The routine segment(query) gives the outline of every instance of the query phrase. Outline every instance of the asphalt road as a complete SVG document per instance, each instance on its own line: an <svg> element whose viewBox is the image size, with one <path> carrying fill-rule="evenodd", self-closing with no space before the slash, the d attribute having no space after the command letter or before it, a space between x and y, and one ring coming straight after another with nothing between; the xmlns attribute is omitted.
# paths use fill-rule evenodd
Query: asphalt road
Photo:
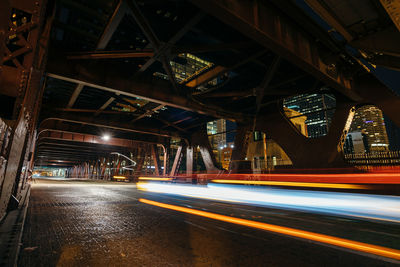
<svg viewBox="0 0 400 267"><path fill-rule="evenodd" d="M32 187L31 198L24 230L18 266L389 266L399 264L393 260L333 246L206 218L141 203L138 199L143 198L169 204L282 226L294 228L396 249L400 249L400 225L392 223L362 220L352 218L308 213L296 211L241 205L201 199L139 191L134 184L37 180Z"/></svg>

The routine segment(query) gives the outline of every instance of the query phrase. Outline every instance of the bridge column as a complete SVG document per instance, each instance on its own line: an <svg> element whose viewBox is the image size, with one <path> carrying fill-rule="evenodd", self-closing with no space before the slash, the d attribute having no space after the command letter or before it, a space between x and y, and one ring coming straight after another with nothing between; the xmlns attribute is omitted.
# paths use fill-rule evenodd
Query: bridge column
<svg viewBox="0 0 400 267"><path fill-rule="evenodd" d="M191 142L193 146L199 145L200 149L200 153L207 171L207 173L218 173L220 170L215 166L217 166L217 162L213 153L212 148L208 139L206 128L204 128L200 130L191 135Z"/></svg>
<svg viewBox="0 0 400 267"><path fill-rule="evenodd" d="M37 122L41 96L43 89L41 80L44 68L45 58L50 31L52 19L45 17L45 14L52 14L51 10L46 13L46 0L28 1L13 1L3 0L0 5L0 98L6 97L15 101L14 108L8 110L4 110L8 120L14 126L11 132L9 150L6 156L7 162L5 174L0 194L0 219L5 214L10 198L12 194L18 198L25 181L26 173L21 173L22 167L30 168L29 159L30 145L34 136L34 131ZM17 17L15 22L11 21L11 10L22 10L28 14L26 22ZM5 41L15 34L23 46L19 46L6 48ZM11 32L9 32L9 25L12 25ZM27 27L29 23L33 27ZM7 107L0 107L4 109Z"/></svg>
<svg viewBox="0 0 400 267"><path fill-rule="evenodd" d="M186 174L187 176L191 176L193 173L194 154L194 147L192 146L187 146L186 149Z"/></svg>
<svg viewBox="0 0 400 267"><path fill-rule="evenodd" d="M151 144L151 150L154 163L155 169L155 175L159 176L160 175L159 166L160 166L159 161L159 156L158 152L157 145L153 144L152 146Z"/></svg>
<svg viewBox="0 0 400 267"><path fill-rule="evenodd" d="M182 157L182 151L183 147L182 145L178 147L174 160L173 165L171 169L170 176L174 176L177 175L180 165Z"/></svg>
<svg viewBox="0 0 400 267"><path fill-rule="evenodd" d="M251 169L251 161L246 161L246 157L251 131L250 127L248 125L238 124L237 130L234 142L234 147L232 153L231 160L229 168L229 171L234 173L241 172L249 172Z"/></svg>
<svg viewBox="0 0 400 267"><path fill-rule="evenodd" d="M328 134L325 136L317 138L309 138L302 135L284 114L283 107L279 102L272 111L267 114L261 116L257 119L256 130L262 131L268 134L274 141L278 143L290 158L295 168L318 168L341 167L346 166L342 153L343 145L355 111L354 104L341 99L337 97L336 110Z"/></svg>

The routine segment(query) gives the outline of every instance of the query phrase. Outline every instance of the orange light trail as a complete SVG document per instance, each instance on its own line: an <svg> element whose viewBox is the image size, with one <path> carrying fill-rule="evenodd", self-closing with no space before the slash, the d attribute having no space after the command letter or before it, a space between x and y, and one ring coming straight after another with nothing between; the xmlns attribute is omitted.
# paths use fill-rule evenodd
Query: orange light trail
<svg viewBox="0 0 400 267"><path fill-rule="evenodd" d="M114 179L126 179L126 177L124 176L113 176Z"/></svg>
<svg viewBox="0 0 400 267"><path fill-rule="evenodd" d="M170 181L174 179L172 178L167 178L163 177L165 178L159 177L140 177L137 179L142 180L146 180L161 181Z"/></svg>
<svg viewBox="0 0 400 267"><path fill-rule="evenodd" d="M309 240L332 245L358 251L381 256L398 260L400 260L400 250L393 249L345 239L311 232L275 225L254 221L223 215L213 213L179 206L158 202L141 198L138 200L143 203L159 207L177 211L195 215L217 220L255 228L277 233Z"/></svg>
<svg viewBox="0 0 400 267"><path fill-rule="evenodd" d="M370 187L365 185L351 184L326 183L317 183L301 182L297 182L265 181L243 180L230 180L220 179L216 179L214 180L210 180L215 183L239 184L264 185L281 186L303 187L324 188L347 189L369 189Z"/></svg>
<svg viewBox="0 0 400 267"><path fill-rule="evenodd" d="M260 174L198 174L197 178L211 179L216 179L220 180L224 179L231 180L251 180L268 181L291 182L321 183L360 184L400 184L400 172L388 173L361 173L319 174L308 174L282 173Z"/></svg>

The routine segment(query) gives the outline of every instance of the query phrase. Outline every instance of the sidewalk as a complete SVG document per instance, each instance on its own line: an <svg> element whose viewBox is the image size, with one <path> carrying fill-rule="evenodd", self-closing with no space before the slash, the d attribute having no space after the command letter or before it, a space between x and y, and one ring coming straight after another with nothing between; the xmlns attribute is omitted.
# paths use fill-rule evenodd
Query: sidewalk
<svg viewBox="0 0 400 267"><path fill-rule="evenodd" d="M28 183L26 187L22 193L22 197L18 209L9 212L4 219L0 224L0 266L16 266L18 255L20 249L22 236L29 200L31 187Z"/></svg>

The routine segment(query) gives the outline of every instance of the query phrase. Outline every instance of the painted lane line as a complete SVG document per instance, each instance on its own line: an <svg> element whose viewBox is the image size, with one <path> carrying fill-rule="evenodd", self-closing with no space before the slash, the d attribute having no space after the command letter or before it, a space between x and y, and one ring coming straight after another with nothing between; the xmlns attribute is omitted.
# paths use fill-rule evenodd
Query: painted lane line
<svg viewBox="0 0 400 267"><path fill-rule="evenodd" d="M359 242L341 238L305 231L297 229L275 225L254 221L238 218L222 215L204 211L187 208L183 207L154 201L141 198L138 200L143 203L159 207L177 211L200 216L217 220L255 228L286 235L328 244L353 250L367 253L381 256L393 259L400 260L400 250L393 249L375 245Z"/></svg>

